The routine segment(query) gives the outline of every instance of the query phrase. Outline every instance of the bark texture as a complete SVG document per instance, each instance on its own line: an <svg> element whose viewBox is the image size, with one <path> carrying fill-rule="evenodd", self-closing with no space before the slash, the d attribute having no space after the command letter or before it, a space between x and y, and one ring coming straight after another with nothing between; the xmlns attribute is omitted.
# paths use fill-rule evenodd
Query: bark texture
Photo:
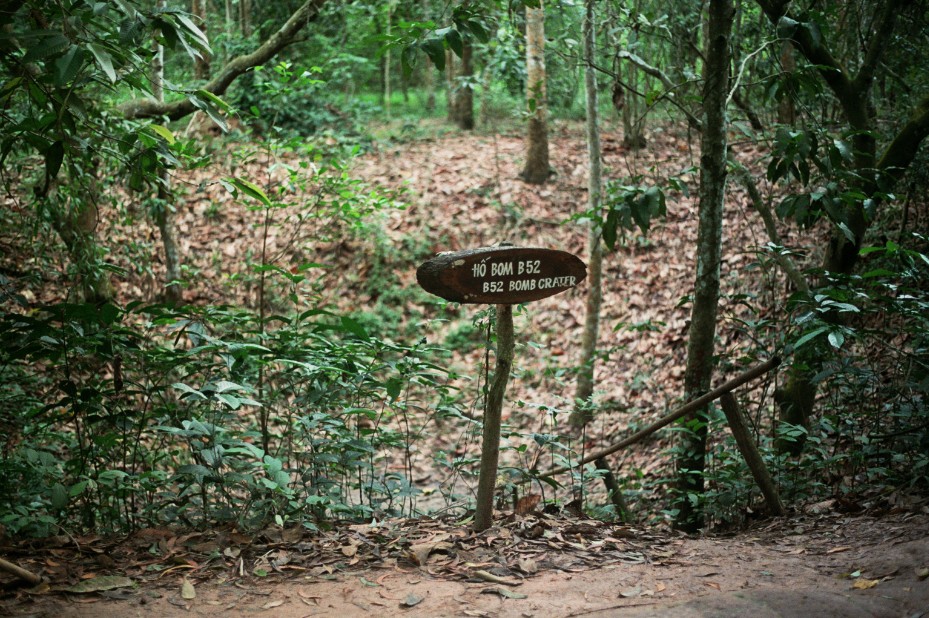
<svg viewBox="0 0 929 618"><path fill-rule="evenodd" d="M731 0L711 0L709 6L706 58L704 70L703 109L701 145L698 237L696 251L696 274L684 380L685 398L691 399L709 390L713 370L715 365L714 348L720 279L722 221L727 171L726 103L728 94L730 52L729 47L734 11ZM679 498L677 524L683 530L694 531L703 525L702 509L691 497L703 494L706 444L706 408L685 420L693 430L689 433L681 433L682 443L677 462Z"/></svg>
<svg viewBox="0 0 929 618"><path fill-rule="evenodd" d="M549 150L547 132L546 72L544 54L545 41L544 34L544 10L541 2L538 8L526 7L526 64L527 76L526 89L527 105L530 112L527 136L527 156L525 168L520 175L522 179L531 184L544 184L550 175Z"/></svg>
<svg viewBox="0 0 929 618"><path fill-rule="evenodd" d="M592 221L588 233L587 261L588 265L588 287L575 398L579 402L587 402L593 395L597 345L599 337L599 327L602 299L602 247L600 226ZM599 212L601 205L602 183L602 164L599 128L598 101L596 70L593 65L595 38L592 1L588 0L584 24L586 107L586 130L589 171L588 176L588 211ZM581 427L593 419L590 406L582 405L572 412L570 422L573 427Z"/></svg>
<svg viewBox="0 0 929 618"><path fill-rule="evenodd" d="M462 53L459 64L458 79L454 90L455 122L461 130L473 130L475 125L474 116L473 90L470 82L473 75L473 65L472 61L473 47L469 41L464 41L462 47Z"/></svg>
<svg viewBox="0 0 929 618"><path fill-rule="evenodd" d="M497 345L497 355L493 381L488 393L483 422L482 439L482 448L476 508L473 529L479 533L492 525L493 503L498 465L503 400L513 362L514 352L514 332L512 312L512 305L497 305L496 327Z"/></svg>

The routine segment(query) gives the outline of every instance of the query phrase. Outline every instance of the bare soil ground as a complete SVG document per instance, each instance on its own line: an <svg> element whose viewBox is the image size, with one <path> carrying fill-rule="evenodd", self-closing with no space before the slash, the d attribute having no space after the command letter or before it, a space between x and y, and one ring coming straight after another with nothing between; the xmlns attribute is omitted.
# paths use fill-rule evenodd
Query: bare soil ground
<svg viewBox="0 0 929 618"><path fill-rule="evenodd" d="M417 566L414 554L394 560L386 547L382 563L359 570L278 569L263 577L239 573L234 559L209 568L187 569L135 578L135 587L82 594L48 591L48 587L14 592L8 587L0 606L0 612L18 616L77 618L113 616L239 616L262 615L285 617L379 615L402 616L753 616L915 617L929 615L929 515L902 513L878 518L840 515L832 511L767 522L732 537L686 537L608 525L607 529L624 552L603 552L596 567L581 565L577 555L597 548L589 532L572 536L563 529L557 535L570 537L579 549L569 547L539 559L538 545L528 538L499 552L481 552L508 528L498 526L476 537L461 528L432 528L431 532L451 540L427 550L417 549L424 562ZM574 527L584 523L603 532L604 525L586 520L572 520ZM522 571L531 559L538 569L532 575Z"/></svg>

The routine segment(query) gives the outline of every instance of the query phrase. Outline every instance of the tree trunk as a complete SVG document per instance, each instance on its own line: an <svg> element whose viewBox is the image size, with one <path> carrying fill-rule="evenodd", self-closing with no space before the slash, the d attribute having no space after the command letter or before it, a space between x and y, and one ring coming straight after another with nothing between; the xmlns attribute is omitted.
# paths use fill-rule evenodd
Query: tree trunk
<svg viewBox="0 0 929 618"><path fill-rule="evenodd" d="M391 47L388 46L384 54L383 67L383 98L386 117L390 120L391 114L391 76L390 72L391 62ZM387 7L386 36L390 38L392 26L392 15L393 3L388 1Z"/></svg>
<svg viewBox="0 0 929 618"><path fill-rule="evenodd" d="M642 110L645 102L634 92L629 92L625 98L625 103L620 110L623 126L623 147L635 151L644 148L647 144L644 134L644 124ZM625 76L626 82L631 89L638 90L638 70L635 65L631 65ZM638 33L637 29L627 30L627 47L635 50L638 39ZM637 13L637 8L633 7L633 14Z"/></svg>
<svg viewBox="0 0 929 618"><path fill-rule="evenodd" d="M240 30L243 37L246 38L251 35L251 0L239 0L239 10Z"/></svg>
<svg viewBox="0 0 929 618"><path fill-rule="evenodd" d="M704 69L703 110L701 146L698 236L696 250L696 276L687 351L684 388L686 400L692 399L709 390L714 365L714 345L720 281L722 221L727 171L726 162L727 147L725 109L728 94L729 52L730 36L734 12L731 0L710 0ZM707 427L706 408L683 420L692 431L681 433L682 441L677 461L679 492L676 526L688 531L696 531L704 524L700 500L703 493Z"/></svg>
<svg viewBox="0 0 929 618"><path fill-rule="evenodd" d="M473 530L480 532L492 526L493 502L497 476L502 417L502 409L505 392L514 359L514 345L515 339L512 314L512 305L496 305L496 313L497 357L493 380L487 396L482 432L482 446L478 492Z"/></svg>
<svg viewBox="0 0 929 618"><path fill-rule="evenodd" d="M471 83L473 75L472 55L473 49L470 41L466 40L463 43L457 82L455 86L455 109L456 123L460 129L469 131L474 129L473 89Z"/></svg>
<svg viewBox="0 0 929 618"><path fill-rule="evenodd" d="M457 124L457 105L456 78L456 71L455 67L456 63L456 57L451 49L446 49L446 68L445 72L446 90L446 105L447 121Z"/></svg>
<svg viewBox="0 0 929 618"><path fill-rule="evenodd" d="M436 108L435 77L435 68L431 63L427 63L424 68L423 79L423 89L426 94L426 100L424 105L425 109L430 115L434 113Z"/></svg>
<svg viewBox="0 0 929 618"><path fill-rule="evenodd" d="M594 377L602 297L602 256L601 227L592 221L588 231L588 285L584 328L581 343L581 351L575 395L575 400L583 404L591 398L594 388ZM599 212L601 208L602 184L602 164L599 128L598 97L596 78L596 70L593 65L595 40L593 0L586 0L586 13L584 23L586 110L586 132L589 169L588 180L588 211ZM571 413L570 422L577 429L592 420L591 406L582 405Z"/></svg>
<svg viewBox="0 0 929 618"><path fill-rule="evenodd" d="M164 301L175 305L181 300L180 275L180 259L176 239L176 233L174 221L174 209L172 203L171 179L167 169L162 167L158 172L158 200L154 217L155 221L160 233L165 254L165 276L163 292ZM161 44L157 44L152 64L152 93L158 103L164 103L164 48ZM163 9L166 4L165 0L160 0L159 5Z"/></svg>
<svg viewBox="0 0 929 618"><path fill-rule="evenodd" d="M576 428L582 427L593 419L591 402L595 383L594 378L599 335L599 325L602 300L602 257L601 227L592 221L588 233L588 285L585 320L581 346L581 352L575 396L576 405L569 419L570 424ZM596 71L594 64L595 50L594 0L585 0L584 37L587 147L589 164L588 187L588 211L600 212L602 199L602 168ZM596 461L597 469L605 473L603 478L609 498L621 520L627 519L627 508L619 483L614 476L607 459L603 457Z"/></svg>
<svg viewBox="0 0 929 618"><path fill-rule="evenodd" d="M208 26L206 0L191 0L191 12L197 19L198 25L202 31L206 34L208 30ZM194 75L197 80L208 80L210 73L210 67L211 57L205 52L201 51L200 56L195 60Z"/></svg>
<svg viewBox="0 0 929 618"><path fill-rule="evenodd" d="M794 96L792 89L782 94L782 99L778 102L777 113L777 120L779 124L794 126L796 122L796 110ZM788 41L781 42L781 52L780 56L781 70L785 75L790 76L796 71L796 63L793 48Z"/></svg>
<svg viewBox="0 0 929 618"><path fill-rule="evenodd" d="M527 106L529 113L527 140L527 158L525 167L519 177L531 184L544 184L550 175L549 149L547 136L546 99L546 74L544 52L544 10L541 1L538 8L526 7L526 67L527 77L526 88Z"/></svg>

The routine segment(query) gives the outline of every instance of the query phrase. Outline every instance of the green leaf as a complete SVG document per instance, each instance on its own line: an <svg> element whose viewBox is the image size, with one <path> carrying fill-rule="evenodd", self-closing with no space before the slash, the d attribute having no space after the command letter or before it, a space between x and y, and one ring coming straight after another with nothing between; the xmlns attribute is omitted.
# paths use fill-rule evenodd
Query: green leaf
<svg viewBox="0 0 929 618"><path fill-rule="evenodd" d="M42 31L37 43L28 49L22 61L24 65L40 60L59 53L66 49L70 44L70 40L61 33L54 31Z"/></svg>
<svg viewBox="0 0 929 618"><path fill-rule="evenodd" d="M88 47L95 58L98 64L107 76L111 83L116 83L118 78L113 65L112 57L108 52L97 45L89 44Z"/></svg>
<svg viewBox="0 0 929 618"><path fill-rule="evenodd" d="M272 208L272 202L261 188L247 180L241 179L234 178L229 179L229 183L247 195L257 200L267 207Z"/></svg>
<svg viewBox="0 0 929 618"><path fill-rule="evenodd" d="M196 92L197 96L204 100L209 102L220 110L227 113L231 112L231 106L218 96L204 89L198 89Z"/></svg>
<svg viewBox="0 0 929 618"><path fill-rule="evenodd" d="M63 87L75 79L83 64L85 54L78 46L72 46L59 58L55 61L54 84L58 87Z"/></svg>
<svg viewBox="0 0 929 618"><path fill-rule="evenodd" d="M69 500L69 495L67 490L61 483L57 483L51 487L51 496L50 500L52 508L59 511L67 508Z"/></svg>
<svg viewBox="0 0 929 618"><path fill-rule="evenodd" d="M449 29L445 36L445 41L448 46L457 56L461 57L463 53L463 42L460 33L454 29ZM444 56L443 58L443 67L444 65Z"/></svg>
<svg viewBox="0 0 929 618"><path fill-rule="evenodd" d="M392 401L396 400L402 392L403 384L403 380L394 376L388 380L385 385L385 390Z"/></svg>
<svg viewBox="0 0 929 618"><path fill-rule="evenodd" d="M169 144L174 144L176 140L172 132L166 127L162 125L156 124L152 124L148 126L152 131L162 138Z"/></svg>
<svg viewBox="0 0 929 618"><path fill-rule="evenodd" d="M442 40L435 38L431 38L422 42L421 47L430 59L436 68L441 71L445 69L445 49Z"/></svg>
<svg viewBox="0 0 929 618"><path fill-rule="evenodd" d="M195 40L195 44L207 53L212 53L207 37L187 16L182 13L177 13L175 16L186 31L193 36Z"/></svg>
<svg viewBox="0 0 929 618"><path fill-rule="evenodd" d="M363 339L368 339L369 335L362 325L357 321L347 316L343 316L340 318L341 326L341 330L355 335Z"/></svg>
<svg viewBox="0 0 929 618"><path fill-rule="evenodd" d="M843 344L845 340L844 334L840 331L831 331L828 335L828 340L832 347L836 349L840 349Z"/></svg>
<svg viewBox="0 0 929 618"><path fill-rule="evenodd" d="M794 345L794 350L798 349L811 340L824 332L828 331L828 327L823 326L812 331L806 334L799 339Z"/></svg>
<svg viewBox="0 0 929 618"><path fill-rule="evenodd" d="M615 247L618 235L618 212L614 209L611 208L602 229L602 237L608 249L613 250Z"/></svg>
<svg viewBox="0 0 929 618"><path fill-rule="evenodd" d="M57 140L46 150L45 154L46 176L49 181L53 180L57 177L63 161L64 151L63 142Z"/></svg>

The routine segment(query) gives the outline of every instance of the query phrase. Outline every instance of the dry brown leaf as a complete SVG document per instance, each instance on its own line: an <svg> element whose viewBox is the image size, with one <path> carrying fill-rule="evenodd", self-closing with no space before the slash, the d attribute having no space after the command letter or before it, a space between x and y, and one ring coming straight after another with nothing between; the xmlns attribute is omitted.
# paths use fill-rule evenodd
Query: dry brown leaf
<svg viewBox="0 0 929 618"><path fill-rule="evenodd" d="M855 580L852 586L853 589L862 590L866 590L877 586L880 580L871 580L864 578L859 578Z"/></svg>
<svg viewBox="0 0 929 618"><path fill-rule="evenodd" d="M186 578L184 578L181 588L181 597L186 600L191 600L196 598L196 591L194 586L192 582Z"/></svg>
<svg viewBox="0 0 929 618"><path fill-rule="evenodd" d="M541 494L530 494L520 498L517 502L515 510L515 514L520 516L528 514L535 510L541 499Z"/></svg>
<svg viewBox="0 0 929 618"><path fill-rule="evenodd" d="M261 608L265 610L275 608L280 606L284 604L286 600L275 600L267 602Z"/></svg>
<svg viewBox="0 0 929 618"><path fill-rule="evenodd" d="M348 557L352 557L356 555L359 546L352 544L349 545L345 545L341 546L341 551L344 556Z"/></svg>

